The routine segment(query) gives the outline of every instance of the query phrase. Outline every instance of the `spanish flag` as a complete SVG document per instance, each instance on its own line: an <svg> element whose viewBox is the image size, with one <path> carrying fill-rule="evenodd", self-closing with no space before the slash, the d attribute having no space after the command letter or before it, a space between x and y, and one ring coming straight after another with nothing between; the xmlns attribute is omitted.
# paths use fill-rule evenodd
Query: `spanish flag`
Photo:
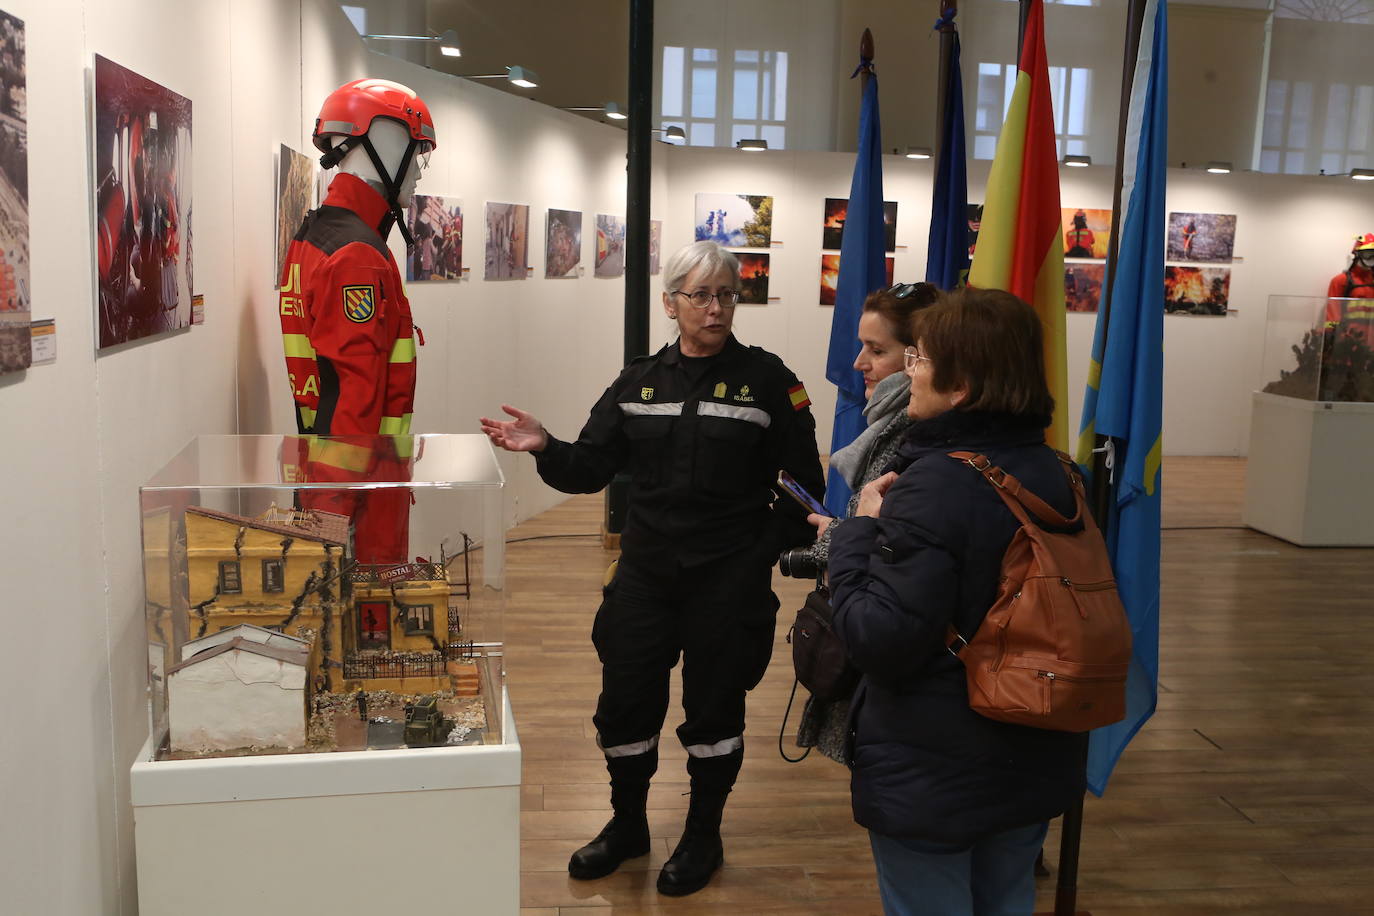
<svg viewBox="0 0 1374 916"><path fill-rule="evenodd" d="M969 277L969 286L1009 291L1030 304L1040 317L1044 333L1046 380L1057 407L1046 441L1063 452L1069 448L1063 247L1059 236L1061 215L1056 141L1044 38L1043 0L1031 0L1015 86L989 176L982 222Z"/></svg>

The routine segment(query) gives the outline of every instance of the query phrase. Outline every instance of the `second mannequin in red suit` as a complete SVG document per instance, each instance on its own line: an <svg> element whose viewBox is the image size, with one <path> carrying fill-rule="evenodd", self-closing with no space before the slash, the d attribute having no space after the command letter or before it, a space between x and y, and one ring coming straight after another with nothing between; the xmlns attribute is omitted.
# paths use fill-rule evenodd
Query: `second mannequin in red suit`
<svg viewBox="0 0 1374 916"><path fill-rule="evenodd" d="M407 87L386 80L366 79L348 83L325 99L312 136L324 166L340 168L321 207L308 213L289 247L280 282L279 309L288 374L300 433L334 437L398 436L390 443L358 439L352 449L339 445L311 456L305 472L309 481L399 479L409 460L408 445L416 376L416 340L409 303L386 238L395 224L410 245L403 214L437 139L427 105ZM302 502L352 515L355 523L355 555L361 563L397 563L408 561L406 537L408 494L400 488L375 490L363 506L351 490L302 492Z"/></svg>
<svg viewBox="0 0 1374 916"><path fill-rule="evenodd" d="M1372 344L1371 333L1374 329L1374 232L1356 236L1352 249L1352 261L1348 269L1332 278L1328 287L1328 299L1325 318L1328 327L1344 327Z"/></svg>

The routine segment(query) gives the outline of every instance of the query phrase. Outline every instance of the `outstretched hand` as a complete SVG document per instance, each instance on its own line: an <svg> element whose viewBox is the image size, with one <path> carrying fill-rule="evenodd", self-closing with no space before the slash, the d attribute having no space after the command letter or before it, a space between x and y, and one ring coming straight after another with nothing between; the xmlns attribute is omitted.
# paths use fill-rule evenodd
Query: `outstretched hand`
<svg viewBox="0 0 1374 916"><path fill-rule="evenodd" d="M509 421L497 420L485 417L478 418L482 430L493 444L508 451L520 452L541 451L548 444L548 436L541 422L531 414L509 405L502 404L502 410L515 419Z"/></svg>

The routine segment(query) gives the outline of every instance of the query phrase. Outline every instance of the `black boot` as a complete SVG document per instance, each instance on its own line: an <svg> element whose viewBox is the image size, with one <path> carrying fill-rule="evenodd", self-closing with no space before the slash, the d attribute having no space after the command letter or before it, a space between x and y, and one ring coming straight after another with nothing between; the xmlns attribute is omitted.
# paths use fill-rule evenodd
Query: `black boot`
<svg viewBox="0 0 1374 916"><path fill-rule="evenodd" d="M611 800L614 816L593 840L573 853L568 866L569 875L574 879L589 880L603 877L612 873L627 859L645 855L651 850L646 808L650 779L657 765L657 749L647 754L621 758L607 758L607 767L611 777Z"/></svg>
<svg viewBox="0 0 1374 916"><path fill-rule="evenodd" d="M684 896L702 889L723 863L723 849L720 828L724 806L742 761L743 754L741 750L723 757L709 758L688 758L688 769L691 776L691 796L684 832L675 850L660 872L657 883L659 893L669 896Z"/></svg>

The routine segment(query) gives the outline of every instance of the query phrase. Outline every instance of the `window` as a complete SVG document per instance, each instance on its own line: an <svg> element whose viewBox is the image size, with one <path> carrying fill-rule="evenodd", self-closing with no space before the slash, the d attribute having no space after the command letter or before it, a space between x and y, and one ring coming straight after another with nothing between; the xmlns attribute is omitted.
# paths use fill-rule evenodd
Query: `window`
<svg viewBox="0 0 1374 916"><path fill-rule="evenodd" d="M341 8L343 12L360 35L367 34L367 28L366 24L367 12L365 7L357 5L347 5L341 4Z"/></svg>
<svg viewBox="0 0 1374 916"><path fill-rule="evenodd" d="M407 605L405 611L405 631L407 635L433 635L433 605Z"/></svg>
<svg viewBox="0 0 1374 916"><path fill-rule="evenodd" d="M267 593L280 593L284 591L284 562L280 559L263 559L262 564L262 592Z"/></svg>
<svg viewBox="0 0 1374 916"><path fill-rule="evenodd" d="M1092 83L1092 68L1049 66L1048 71L1056 137L1056 150L1058 158L1070 154L1086 154L1091 122L1090 114ZM982 61L978 64L975 102L973 159L994 159L998 137L1014 93L1018 70L1016 65Z"/></svg>
<svg viewBox="0 0 1374 916"><path fill-rule="evenodd" d="M770 148L779 149L785 147L787 106L788 52L745 48L723 53L717 49L664 46L662 59L660 112L663 127L682 127L691 146L734 145L739 139L760 137L768 141Z"/></svg>
<svg viewBox="0 0 1374 916"><path fill-rule="evenodd" d="M357 606L358 646L359 650L384 650L390 648L390 624L389 617L390 607L387 602L359 602Z"/></svg>
<svg viewBox="0 0 1374 916"><path fill-rule="evenodd" d="M240 594L242 590L240 565L238 561L220 561L219 566L219 590L221 594Z"/></svg>
<svg viewBox="0 0 1374 916"><path fill-rule="evenodd" d="M1352 169L1368 167L1371 141L1374 137L1374 85L1352 85L1341 82L1315 86L1313 82L1272 79L1267 85L1259 170L1274 173L1303 174L1319 173L1340 174Z"/></svg>

